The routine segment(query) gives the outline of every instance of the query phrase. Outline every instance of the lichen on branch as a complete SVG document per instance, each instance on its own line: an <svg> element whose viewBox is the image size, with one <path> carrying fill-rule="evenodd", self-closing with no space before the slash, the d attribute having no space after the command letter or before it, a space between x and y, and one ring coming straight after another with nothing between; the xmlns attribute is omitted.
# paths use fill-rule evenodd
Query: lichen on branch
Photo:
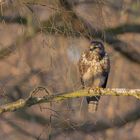
<svg viewBox="0 0 140 140"><path fill-rule="evenodd" d="M140 89L131 89L113 88L114 89L108 88L93 88L81 90L74 91L72 92L56 94L56 95L49 94L47 88L45 87L37 87L36 89L31 92L30 96L25 99L20 99L15 102L10 103L6 104L0 106L0 114L4 113L5 112L10 112L15 111L22 108L29 107L36 104L44 103L48 103L58 101L69 99L82 97L91 96L103 96L107 95L114 96L132 96L138 98L136 99L140 99ZM41 91L39 90L44 90L47 95L44 95L43 97L39 97L33 96L39 92Z"/></svg>

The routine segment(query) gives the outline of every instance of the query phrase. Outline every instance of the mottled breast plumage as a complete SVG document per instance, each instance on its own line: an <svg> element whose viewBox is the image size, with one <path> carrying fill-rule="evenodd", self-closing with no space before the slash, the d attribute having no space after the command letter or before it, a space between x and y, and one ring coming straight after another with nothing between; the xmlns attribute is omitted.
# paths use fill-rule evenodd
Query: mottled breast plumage
<svg viewBox="0 0 140 140"><path fill-rule="evenodd" d="M109 58L106 52L105 51L103 43L99 41L93 41L87 50L82 54L80 59L79 62L79 70L81 78L81 83L84 89L86 87L92 88L99 87L105 88L106 86L107 81L110 68L109 59ZM88 105L88 108L89 112L95 112L97 109L98 102L100 98L100 96L94 96L90 97L86 97Z"/></svg>
<svg viewBox="0 0 140 140"><path fill-rule="evenodd" d="M101 59L93 53L94 54L87 52L86 52L82 54L80 59L79 62L79 70L81 75L83 79L83 80L87 80L91 78L92 77L94 77L99 74L103 72L109 72L109 58L106 52L105 55L102 59Z"/></svg>

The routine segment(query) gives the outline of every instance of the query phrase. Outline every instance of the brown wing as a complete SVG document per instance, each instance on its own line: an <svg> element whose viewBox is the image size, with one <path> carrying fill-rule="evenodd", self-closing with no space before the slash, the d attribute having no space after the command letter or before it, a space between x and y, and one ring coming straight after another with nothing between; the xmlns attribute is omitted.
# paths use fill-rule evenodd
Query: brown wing
<svg viewBox="0 0 140 140"><path fill-rule="evenodd" d="M101 67L102 71L101 69L100 77L97 77L100 79L100 83L97 85L100 87L105 88L107 83L109 71L110 71L110 65L109 56L106 54L108 53L106 53L103 59L100 61Z"/></svg>

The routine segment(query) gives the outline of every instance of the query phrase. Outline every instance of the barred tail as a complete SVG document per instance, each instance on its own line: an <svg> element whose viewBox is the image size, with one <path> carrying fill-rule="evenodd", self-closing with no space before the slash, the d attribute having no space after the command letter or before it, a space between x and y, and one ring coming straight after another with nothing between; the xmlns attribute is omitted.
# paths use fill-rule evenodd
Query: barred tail
<svg viewBox="0 0 140 140"><path fill-rule="evenodd" d="M88 112L93 113L95 113L96 112L98 107L98 103L100 99L100 96L93 96L91 97L86 97L88 105Z"/></svg>
<svg viewBox="0 0 140 140"><path fill-rule="evenodd" d="M96 101L90 101L88 104L88 112L91 113L95 113L97 110L98 106L98 102Z"/></svg>

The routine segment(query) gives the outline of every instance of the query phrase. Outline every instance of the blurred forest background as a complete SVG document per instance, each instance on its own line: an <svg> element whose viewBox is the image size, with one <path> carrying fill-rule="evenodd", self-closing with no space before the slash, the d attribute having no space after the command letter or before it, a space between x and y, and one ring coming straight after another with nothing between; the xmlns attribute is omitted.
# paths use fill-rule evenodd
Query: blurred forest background
<svg viewBox="0 0 140 140"><path fill-rule="evenodd" d="M114 88L140 88L140 0L21 0L1 0L0 3L0 104L4 104L10 102L18 100L20 98L26 98L33 89L40 85L46 86L52 94L76 90L81 88L77 63L81 53L88 47L91 39L99 38L103 40L111 61L111 70L107 87ZM132 97L117 97L106 96L101 98L97 113L93 117L84 112L86 109L86 103L79 99L68 100L56 103L36 105L19 111L6 113L0 116L0 139L9 140L65 140L78 140L76 139L86 140L140 140L140 101Z"/></svg>

